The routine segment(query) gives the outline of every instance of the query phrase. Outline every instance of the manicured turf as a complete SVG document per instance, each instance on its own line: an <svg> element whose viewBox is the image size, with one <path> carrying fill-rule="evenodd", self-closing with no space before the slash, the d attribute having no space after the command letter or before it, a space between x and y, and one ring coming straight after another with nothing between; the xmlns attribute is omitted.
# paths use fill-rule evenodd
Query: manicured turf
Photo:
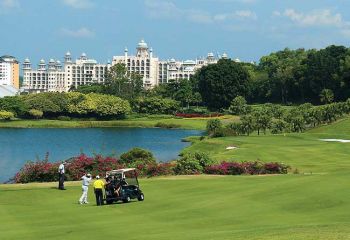
<svg viewBox="0 0 350 240"><path fill-rule="evenodd" d="M42 120L22 120L4 121L0 121L0 128L78 128L101 127L155 127L159 123L171 125L177 125L174 127L186 129L205 130L207 122L209 118L199 118L185 119L169 117L167 118L152 118L144 117L142 118L138 118L122 120L104 121L76 121ZM220 117L224 122L228 122L237 121L238 118L234 116L223 116L225 117Z"/></svg>
<svg viewBox="0 0 350 240"><path fill-rule="evenodd" d="M350 138L349 126L350 118L329 126L325 126L303 134L292 134L272 136L232 137L206 140L196 143L185 151L194 150L208 151L216 160L254 160L258 158L264 161L282 161L289 164L294 168L298 168L301 174L294 174L270 176L202 176L141 179L141 185L146 197L145 201L99 207L94 206L92 192L90 188L90 205L82 206L76 204L80 194L79 183L70 183L65 191L57 191L52 184L0 185L0 239L156 239L216 239L309 240L320 239L325 240L350 239L350 175L348 174L350 165L350 144L318 141L319 138ZM225 150L226 146L233 145L240 147L235 150Z"/></svg>

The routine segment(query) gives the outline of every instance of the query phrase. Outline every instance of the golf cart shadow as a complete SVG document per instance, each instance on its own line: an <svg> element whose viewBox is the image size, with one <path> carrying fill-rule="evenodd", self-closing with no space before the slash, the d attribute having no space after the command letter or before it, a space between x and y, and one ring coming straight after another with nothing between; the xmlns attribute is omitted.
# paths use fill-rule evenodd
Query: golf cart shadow
<svg viewBox="0 0 350 240"><path fill-rule="evenodd" d="M139 183L137 177L137 173L135 168L129 168L123 169L114 170L107 172L108 176L106 180L105 197L105 204L122 203L129 203L132 199L136 199L139 201L144 201L144 195L139 186Z"/></svg>

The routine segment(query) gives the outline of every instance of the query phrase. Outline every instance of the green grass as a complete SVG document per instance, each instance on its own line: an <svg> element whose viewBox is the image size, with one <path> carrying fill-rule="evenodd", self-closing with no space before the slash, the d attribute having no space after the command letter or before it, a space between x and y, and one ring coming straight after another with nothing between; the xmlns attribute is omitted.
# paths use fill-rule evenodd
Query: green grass
<svg viewBox="0 0 350 240"><path fill-rule="evenodd" d="M164 119L163 118L157 119L140 118L136 119L121 120L103 121L74 121L44 120L18 120L12 121L0 122L0 128L79 128L102 127L154 127L158 122L170 124L175 124L184 129L193 129L204 130L206 125L207 120L201 119L196 120L194 119L178 119L174 118Z"/></svg>
<svg viewBox="0 0 350 240"><path fill-rule="evenodd" d="M282 161L300 170L301 174L276 175L271 176L183 176L146 179L141 179L141 185L146 197L145 201L99 207L94 206L91 188L89 194L90 205L81 206L76 203L80 195L79 183L69 183L65 192L54 189L54 184L0 185L0 239L141 239L221 239L286 240L337 240L350 239L350 194L348 169L350 168L350 145L345 143L321 142L318 138L343 138L350 139L350 118L328 126L323 126L302 134L275 135L243 137L234 137L200 140L184 151L204 150L217 160L254 160L258 158L264 161ZM236 150L225 150L228 145L239 146Z"/></svg>

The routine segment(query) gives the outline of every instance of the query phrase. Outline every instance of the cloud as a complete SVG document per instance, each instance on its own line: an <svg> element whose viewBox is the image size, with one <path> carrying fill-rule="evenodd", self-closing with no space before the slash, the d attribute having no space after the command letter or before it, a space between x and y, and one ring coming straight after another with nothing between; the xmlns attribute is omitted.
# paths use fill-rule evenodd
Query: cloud
<svg viewBox="0 0 350 240"><path fill-rule="evenodd" d="M341 14L338 13L334 14L328 9L319 10L315 10L311 12L306 14L295 11L297 10L291 9L286 9L283 14L283 16L287 17L294 22L302 26L334 26L338 27L343 25L344 23Z"/></svg>
<svg viewBox="0 0 350 240"><path fill-rule="evenodd" d="M93 3L89 0L63 0L63 4L64 4L70 7L78 9L84 9L93 7Z"/></svg>
<svg viewBox="0 0 350 240"><path fill-rule="evenodd" d="M343 16L339 13L334 13L329 9L316 9L306 13L300 12L294 9L290 8L291 9L285 9L284 12L274 11L272 15L276 17L283 17L288 19L300 27L307 28L315 27L322 28L330 27L346 38L350 38L350 22L343 19Z"/></svg>
<svg viewBox="0 0 350 240"><path fill-rule="evenodd" d="M18 0L0 0L0 14L7 14L11 12L13 10L18 9L20 8L20 4Z"/></svg>
<svg viewBox="0 0 350 240"><path fill-rule="evenodd" d="M148 15L153 18L162 19L162 18L175 19L185 19L192 22L206 24L215 23L232 20L238 20L257 19L256 13L249 10L242 10L236 11L232 13L223 13L213 14L209 12L196 9L182 9L178 7L172 2L168 1L152 0L145 0L145 3Z"/></svg>
<svg viewBox="0 0 350 240"><path fill-rule="evenodd" d="M95 36L95 33L87 28L86 27L82 27L82 28L76 30L66 29L68 28L63 28L60 30L60 34L64 36L72 37L77 38L89 38Z"/></svg>

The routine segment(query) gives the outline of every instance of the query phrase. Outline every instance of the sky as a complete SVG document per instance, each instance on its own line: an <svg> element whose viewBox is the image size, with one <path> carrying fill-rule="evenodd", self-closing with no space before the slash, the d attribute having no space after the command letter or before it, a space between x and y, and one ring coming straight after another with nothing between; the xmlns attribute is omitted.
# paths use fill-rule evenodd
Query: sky
<svg viewBox="0 0 350 240"><path fill-rule="evenodd" d="M129 49L129 54L135 54L135 49L138 42L143 39L152 47L156 56L163 60L172 58L183 60L206 56L209 51L219 55L225 52L233 59L238 58L244 61L257 61L263 56L275 51L281 50L287 47L294 49L299 48L323 48L332 44L349 46L350 38L350 0L187 0L31 0L0 0L0 56L6 54L13 55L22 63L27 56L35 66L42 57L47 61L51 58L62 60L65 52L70 51L75 59L83 52L102 63L106 62L116 55L123 55L125 46Z"/></svg>

